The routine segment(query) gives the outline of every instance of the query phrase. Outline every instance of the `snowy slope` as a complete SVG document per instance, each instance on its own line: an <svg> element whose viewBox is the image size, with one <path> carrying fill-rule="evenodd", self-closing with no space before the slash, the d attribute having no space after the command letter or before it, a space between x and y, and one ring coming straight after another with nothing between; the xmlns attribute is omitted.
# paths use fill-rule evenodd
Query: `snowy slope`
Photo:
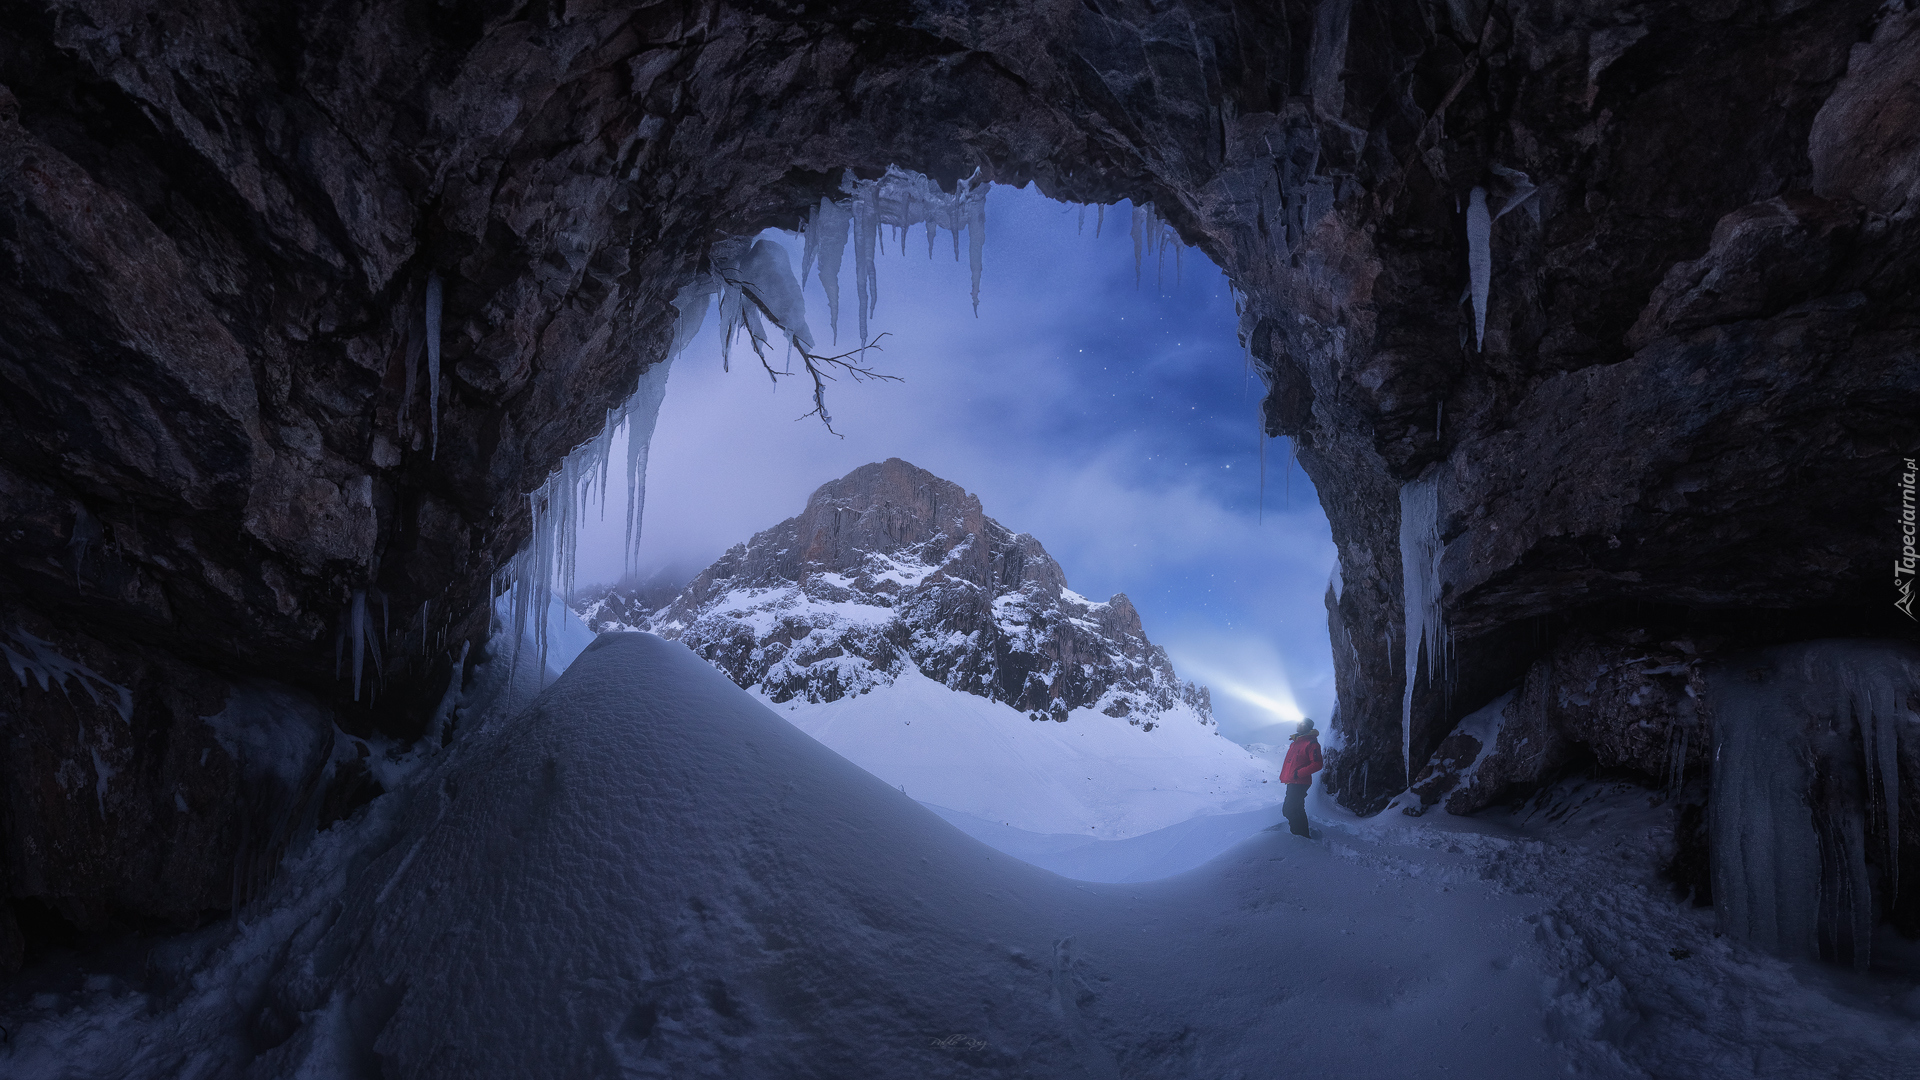
<svg viewBox="0 0 1920 1080"><path fill-rule="evenodd" d="M977 496L897 457L864 466L813 491L803 511L728 551L660 610L643 612L616 590L584 606L587 622L605 629L645 628L686 645L824 744L917 800L1024 832L1122 839L1162 829L1198 815L1236 813L1276 803L1283 796L1272 767L1216 734L1207 690L1179 678L1164 650L1148 641L1138 614L1123 593L1097 602L1068 589L1064 573L1035 537L1013 532L986 515Z"/></svg>
<svg viewBox="0 0 1920 1080"><path fill-rule="evenodd" d="M1095 834L1037 833L930 803L922 804L963 832L997 850L1070 879L1112 883L1153 881L1196 869L1266 829L1284 827L1284 817L1278 804L1255 810L1193 817L1164 828L1118 840L1098 838Z"/></svg>
<svg viewBox="0 0 1920 1080"><path fill-rule="evenodd" d="M1209 727L1193 723L1164 724L1148 734L1087 707L1072 712L1065 723L1035 720L1004 703L950 689L910 668L885 686L830 702L766 702L780 715L843 756L916 800L1033 833L1070 833L1116 840L1160 829L1199 815L1243 812L1276 803L1285 794L1270 767Z"/></svg>
<svg viewBox="0 0 1920 1080"><path fill-rule="evenodd" d="M1651 873L1663 820L1640 789L1573 791L1534 817L1487 821L1391 815L1359 822L1320 806L1322 842L1265 831L1187 875L1127 886L1075 883L992 851L799 731L683 648L644 634L607 634L518 717L464 726L453 746L357 818L323 835L239 919L168 944L122 974L84 974L8 1004L0 1074L27 1077L407 1077L411 1078L786 1077L1326 1077L1898 1077L1912 1075L1920 1000L1909 977L1871 981L1779 961L1712 932L1711 914L1677 907Z"/></svg>

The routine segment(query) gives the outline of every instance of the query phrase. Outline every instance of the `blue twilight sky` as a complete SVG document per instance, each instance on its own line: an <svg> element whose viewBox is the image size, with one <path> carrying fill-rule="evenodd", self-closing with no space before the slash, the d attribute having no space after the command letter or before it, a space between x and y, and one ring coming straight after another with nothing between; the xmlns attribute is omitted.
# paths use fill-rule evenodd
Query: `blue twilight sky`
<svg viewBox="0 0 1920 1080"><path fill-rule="evenodd" d="M827 401L840 439L809 418L809 387L793 378L772 386L743 339L734 347L732 373L723 372L713 319L675 363L651 450L641 570L677 565L695 573L733 544L799 511L814 488L869 462L899 456L977 494L989 516L1039 539L1079 593L1101 600L1124 591L1139 608L1149 639L1166 647L1182 676L1210 686L1223 733L1242 742L1274 738L1278 721L1330 716L1333 692L1323 595L1336 554L1316 494L1280 439L1266 446L1265 516L1260 513L1259 383L1246 372L1227 278L1192 248L1145 265L1137 286L1127 203L1108 208L1101 237L1094 237L1096 212L1049 201L1032 190L990 189L979 314L971 311L969 271L943 232L929 260L923 231L910 232L904 256L890 228L878 266L878 302L869 333L888 332L874 366L905 381L832 384ZM582 536L578 580L611 581L621 575L620 528L611 512ZM843 271L839 342L849 348L856 336L851 244ZM807 284L808 317L823 352L833 339L818 277ZM788 249L797 273L803 244L795 234L768 232Z"/></svg>

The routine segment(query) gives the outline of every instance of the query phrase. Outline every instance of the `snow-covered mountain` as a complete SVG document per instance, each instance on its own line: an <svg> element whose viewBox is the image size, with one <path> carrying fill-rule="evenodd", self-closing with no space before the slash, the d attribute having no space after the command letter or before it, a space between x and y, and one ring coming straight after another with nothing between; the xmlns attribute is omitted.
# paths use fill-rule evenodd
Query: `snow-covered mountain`
<svg viewBox="0 0 1920 1080"><path fill-rule="evenodd" d="M1123 593L1099 603L1068 590L1062 570L1033 536L1015 533L983 513L980 501L961 487L896 458L862 467L814 491L803 512L732 548L663 608L648 612L618 591L585 605L582 613L592 630L645 629L687 645L742 685L774 701L829 702L891 684L909 668L945 686L1010 705L1035 719L1065 722L1075 709L1091 708L1148 732L1167 723L1213 726L1208 690L1178 678L1164 650L1148 641L1136 611Z"/></svg>
<svg viewBox="0 0 1920 1080"><path fill-rule="evenodd" d="M1247 810L1279 799L1269 766L1216 733L1207 689L1180 679L1163 649L1151 643L1124 593L1099 603L1071 591L1060 567L1033 536L1013 532L984 514L979 499L950 482L897 458L861 467L813 492L803 512L730 549L669 604L656 610L617 590L582 606L593 630L642 629L680 641L810 734L917 799L1001 825L1120 839L1202 814Z"/></svg>

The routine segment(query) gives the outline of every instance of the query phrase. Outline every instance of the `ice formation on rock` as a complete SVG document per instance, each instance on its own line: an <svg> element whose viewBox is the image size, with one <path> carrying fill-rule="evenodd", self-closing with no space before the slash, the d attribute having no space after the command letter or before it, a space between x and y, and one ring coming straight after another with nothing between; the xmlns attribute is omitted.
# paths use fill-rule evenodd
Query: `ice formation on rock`
<svg viewBox="0 0 1920 1080"><path fill-rule="evenodd" d="M985 200L989 185L977 169L971 177L958 181L952 194L944 192L930 177L891 166L883 176L872 180L857 180L849 170L839 186L848 199L837 201L823 197L808 219L800 283L804 284L817 256L823 286L828 296L831 328L836 342L840 299L839 272L849 232L854 243L857 316L861 343L867 342L867 324L877 302L877 270L875 261L882 226L892 227L904 254L907 230L922 225L931 257L939 227L951 233L955 259L960 257L959 233L967 232L973 307L978 311L986 223Z"/></svg>
<svg viewBox="0 0 1920 1080"><path fill-rule="evenodd" d="M531 621L538 663L545 665L549 642L548 621L541 616L552 604L557 583L562 600L573 593L578 526L584 522L588 507L597 501L603 515L610 490L610 460L615 431L625 427L627 440L625 489L627 494L625 559L630 567L642 533L648 448L664 397L671 356L643 371L635 391L622 405L609 410L600 434L568 455L543 485L528 496L532 527L529 542L510 562L497 589L511 593L508 603L515 655Z"/></svg>
<svg viewBox="0 0 1920 1080"><path fill-rule="evenodd" d="M1907 646L1847 641L1819 641L1775 648L1724 665L1712 681L1715 747L1709 806L1714 899L1726 930L1788 957L1817 957L1867 968L1877 913L1897 895L1900 848L1900 742L1920 738L1920 718L1911 705L1920 689L1920 656Z"/></svg>
<svg viewBox="0 0 1920 1080"><path fill-rule="evenodd" d="M4 655L10 668L23 687L29 685L30 678L45 692L57 687L66 695L69 682L76 682L96 705L103 704L102 692L110 693L113 699L112 706L124 722L130 723L134 697L129 689L106 678L85 665L69 659L57 651L53 644L22 629L0 627L0 655Z"/></svg>
<svg viewBox="0 0 1920 1080"><path fill-rule="evenodd" d="M817 258L822 286L828 300L831 332L836 343L840 303L840 277L845 247L853 220L850 204L835 202L823 196L811 215L804 236L801 282L803 288Z"/></svg>
<svg viewBox="0 0 1920 1080"><path fill-rule="evenodd" d="M1534 198L1538 190L1525 172L1494 164L1492 172L1510 185L1511 190L1498 213L1494 214L1492 220L1496 221L1523 205L1527 205L1530 215L1537 225L1540 217L1539 204Z"/></svg>
<svg viewBox="0 0 1920 1080"><path fill-rule="evenodd" d="M1164 255L1170 247L1176 255L1176 271L1178 279L1182 247L1174 230L1161 219L1152 201L1134 204L1131 215L1130 230L1136 264L1136 286L1142 281L1144 256L1153 256L1156 261L1156 288L1163 284Z"/></svg>
<svg viewBox="0 0 1920 1080"><path fill-rule="evenodd" d="M373 633L369 625L370 617L369 600L365 589L354 589L351 594L336 641L336 677L340 676L344 658L350 657L353 700L359 701L364 678L365 660L371 654L376 680L380 677L383 662L380 647L385 628L379 634ZM386 601L381 597L383 612Z"/></svg>
<svg viewBox="0 0 1920 1080"><path fill-rule="evenodd" d="M1475 324L1475 347L1478 352L1483 346L1491 270L1490 238L1491 224L1485 189L1477 186L1472 189L1466 213L1471 303L1473 307Z"/></svg>
<svg viewBox="0 0 1920 1080"><path fill-rule="evenodd" d="M1412 781L1411 730L1412 701L1422 647L1427 654L1427 677L1429 685L1445 667L1446 637L1440 601L1440 571L1444 547L1438 534L1437 471L1402 485L1401 492L1400 547L1403 567L1404 655L1404 680L1402 717L1403 755L1409 785Z"/></svg>

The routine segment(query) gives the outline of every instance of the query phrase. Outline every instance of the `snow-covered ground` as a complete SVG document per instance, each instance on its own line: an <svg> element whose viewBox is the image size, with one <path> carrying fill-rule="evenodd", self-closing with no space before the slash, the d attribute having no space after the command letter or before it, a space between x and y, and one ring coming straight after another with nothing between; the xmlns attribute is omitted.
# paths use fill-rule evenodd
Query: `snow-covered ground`
<svg viewBox="0 0 1920 1080"><path fill-rule="evenodd" d="M444 753L412 762L412 778L306 847L265 897L231 923L171 941L119 969L52 966L33 975L29 996L6 999L0 1073L10 1077L1213 1077L1842 1077L1913 1077L1920 1050L1920 994L1911 975L1790 965L1715 933L1712 912L1679 907L1652 872L1666 842L1667 812L1639 788L1590 785L1558 789L1529 810L1468 820L1388 814L1364 821L1316 804L1318 840L1263 830L1197 869L1151 882L1103 884L1067 879L990 849L800 731L685 649L647 634L600 638L527 710L464 721Z"/></svg>
<svg viewBox="0 0 1920 1080"><path fill-rule="evenodd" d="M1201 815L1240 813L1279 803L1285 792L1272 768L1183 709L1148 732L1089 707L1072 711L1065 722L1038 721L1004 703L947 688L908 665L892 684L826 703L762 701L779 715L857 765L921 802L1029 833L1072 834L1118 840L1162 829Z"/></svg>

